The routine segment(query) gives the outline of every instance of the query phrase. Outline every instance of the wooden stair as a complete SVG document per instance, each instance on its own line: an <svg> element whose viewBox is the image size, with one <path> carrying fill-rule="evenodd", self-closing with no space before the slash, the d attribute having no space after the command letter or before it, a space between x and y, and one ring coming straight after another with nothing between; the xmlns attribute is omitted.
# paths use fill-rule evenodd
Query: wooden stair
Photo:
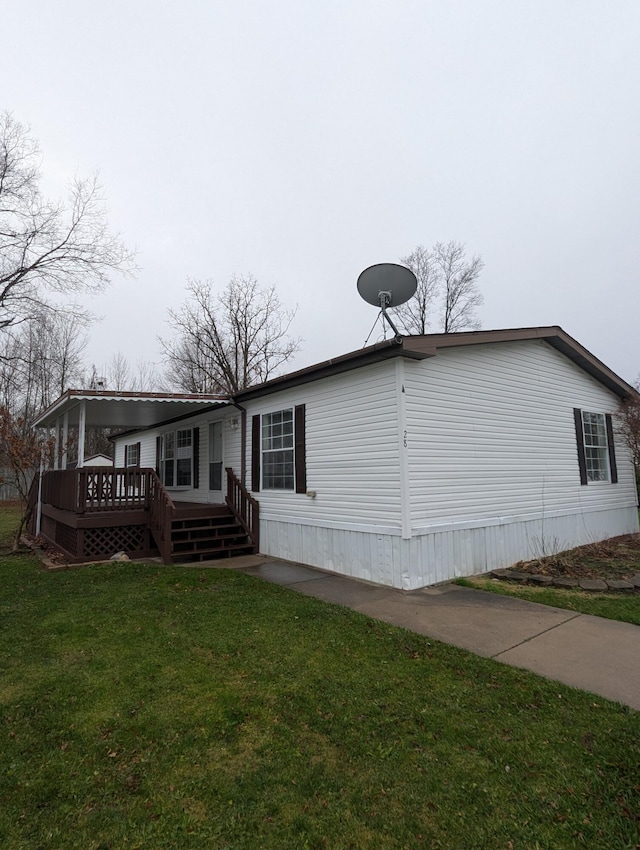
<svg viewBox="0 0 640 850"><path fill-rule="evenodd" d="M228 558L237 555L252 554L254 550L252 542L246 532L226 505L176 505L172 520L171 537L171 562L176 563Z"/></svg>

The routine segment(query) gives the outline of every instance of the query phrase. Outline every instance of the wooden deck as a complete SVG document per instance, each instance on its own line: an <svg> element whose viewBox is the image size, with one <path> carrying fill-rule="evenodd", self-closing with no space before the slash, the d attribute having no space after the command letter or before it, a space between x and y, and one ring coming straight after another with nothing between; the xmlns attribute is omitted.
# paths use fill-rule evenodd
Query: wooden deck
<svg viewBox="0 0 640 850"><path fill-rule="evenodd" d="M208 504L173 501L152 469L113 469L96 467L77 470L51 471L42 476L41 535L71 563L105 560L119 552L125 552L132 560L160 556L164 563L221 558L258 552L258 506L229 469L227 473L227 498L224 504Z"/></svg>

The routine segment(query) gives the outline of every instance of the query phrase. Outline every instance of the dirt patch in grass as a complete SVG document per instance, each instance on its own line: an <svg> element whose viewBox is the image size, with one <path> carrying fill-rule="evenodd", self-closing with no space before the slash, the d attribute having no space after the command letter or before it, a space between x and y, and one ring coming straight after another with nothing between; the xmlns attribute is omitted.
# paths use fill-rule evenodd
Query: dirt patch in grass
<svg viewBox="0 0 640 850"><path fill-rule="evenodd" d="M513 565L513 569L532 574L539 574L560 577L607 579L628 579L640 572L640 533L621 536L575 548L567 551L529 561L522 561Z"/></svg>

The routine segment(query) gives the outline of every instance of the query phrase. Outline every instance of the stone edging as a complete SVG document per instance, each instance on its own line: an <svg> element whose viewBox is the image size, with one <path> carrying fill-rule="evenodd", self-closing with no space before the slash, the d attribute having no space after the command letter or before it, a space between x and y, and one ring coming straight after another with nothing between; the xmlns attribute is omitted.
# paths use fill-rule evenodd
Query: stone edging
<svg viewBox="0 0 640 850"><path fill-rule="evenodd" d="M640 572L628 580L617 579L613 580L585 579L558 577L539 574L532 574L512 569L500 569L491 572L489 576L501 580L526 585L533 585L542 587L547 586L564 589L576 589L591 592L599 592L640 593Z"/></svg>

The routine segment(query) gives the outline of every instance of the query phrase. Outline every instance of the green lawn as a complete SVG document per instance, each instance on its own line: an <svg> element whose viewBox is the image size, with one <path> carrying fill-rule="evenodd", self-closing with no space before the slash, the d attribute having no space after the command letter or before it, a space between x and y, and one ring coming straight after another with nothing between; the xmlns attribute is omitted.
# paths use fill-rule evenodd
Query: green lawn
<svg viewBox="0 0 640 850"><path fill-rule="evenodd" d="M538 573L555 577L591 578L604 580L629 578L640 572L640 535L634 534L590 544L532 561L515 564L518 570L531 574ZM458 579L458 584L583 613L640 625L640 593L599 593L587 592L577 589L567 590L548 587L539 587L495 580L488 576L479 576L468 579Z"/></svg>
<svg viewBox="0 0 640 850"><path fill-rule="evenodd" d="M595 593L589 592L523 585L501 581L484 576L467 579L459 579L456 583L465 586L505 595L512 596L534 602L630 623L640 626L640 593Z"/></svg>
<svg viewBox="0 0 640 850"><path fill-rule="evenodd" d="M156 564L113 564L48 574L32 557L0 555L0 697L2 718L0 836L1 847L99 850L200 848L210 850L393 848L506 848L638 848L640 786L640 714L585 694L232 571L163 567Z"/></svg>

